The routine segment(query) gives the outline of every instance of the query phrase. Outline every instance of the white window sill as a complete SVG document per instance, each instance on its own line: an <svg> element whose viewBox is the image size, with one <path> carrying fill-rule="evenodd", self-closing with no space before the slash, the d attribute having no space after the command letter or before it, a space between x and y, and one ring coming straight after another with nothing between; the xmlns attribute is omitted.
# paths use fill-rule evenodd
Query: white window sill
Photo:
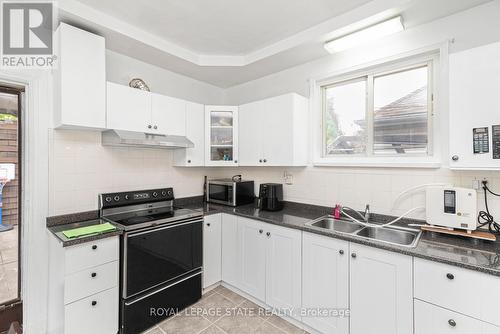
<svg viewBox="0 0 500 334"><path fill-rule="evenodd" d="M376 157L372 158L360 157L354 157L346 158L342 157L336 158L328 157L330 158L319 158L313 161L313 166L338 167L355 167L378 168L420 168L437 169L441 167L442 165L441 161L434 158L422 157Z"/></svg>

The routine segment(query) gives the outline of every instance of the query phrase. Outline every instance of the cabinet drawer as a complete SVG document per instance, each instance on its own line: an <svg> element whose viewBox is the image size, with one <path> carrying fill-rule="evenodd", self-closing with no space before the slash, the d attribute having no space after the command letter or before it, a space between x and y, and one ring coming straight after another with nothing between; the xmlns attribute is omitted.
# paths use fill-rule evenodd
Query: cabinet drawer
<svg viewBox="0 0 500 334"><path fill-rule="evenodd" d="M82 244L69 247L65 250L65 274L68 275L87 268L93 267L110 262L119 260L119 241L118 237L111 237Z"/></svg>
<svg viewBox="0 0 500 334"><path fill-rule="evenodd" d="M118 288L116 287L77 301L65 306L65 326L64 334L113 334L118 332Z"/></svg>
<svg viewBox="0 0 500 334"><path fill-rule="evenodd" d="M500 289L494 288L500 285L500 278L478 272L444 264L433 262L415 258L414 263L415 281L415 298L479 319L498 325L500 325L500 318L497 313L497 304L500 299Z"/></svg>
<svg viewBox="0 0 500 334"><path fill-rule="evenodd" d="M118 287L118 267L119 269L118 261L114 261L103 265L85 269L65 277L65 290L64 299L65 305L80 299L114 287Z"/></svg>
<svg viewBox="0 0 500 334"><path fill-rule="evenodd" d="M415 299L415 334L445 334L449 333L458 334L469 334L473 333L478 334L500 334L500 327L454 312Z"/></svg>

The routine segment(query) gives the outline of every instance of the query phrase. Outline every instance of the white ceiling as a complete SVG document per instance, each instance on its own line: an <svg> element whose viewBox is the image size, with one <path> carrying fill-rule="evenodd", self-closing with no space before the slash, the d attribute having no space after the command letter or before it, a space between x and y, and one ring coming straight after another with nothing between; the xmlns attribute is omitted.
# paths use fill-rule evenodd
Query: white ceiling
<svg viewBox="0 0 500 334"><path fill-rule="evenodd" d="M262 48L297 33L354 8L371 0L184 0L150 0L146 1L128 0L113 1L93 0L79 0L91 7L167 40L185 48L200 54L221 55L242 55Z"/></svg>
<svg viewBox="0 0 500 334"><path fill-rule="evenodd" d="M184 75L225 88L259 78L327 55L322 46L325 41L367 25L399 14L403 16L407 29L475 6L491 0L250 0L149 0L145 1L129 0L59 0L60 19L105 36L107 48Z"/></svg>

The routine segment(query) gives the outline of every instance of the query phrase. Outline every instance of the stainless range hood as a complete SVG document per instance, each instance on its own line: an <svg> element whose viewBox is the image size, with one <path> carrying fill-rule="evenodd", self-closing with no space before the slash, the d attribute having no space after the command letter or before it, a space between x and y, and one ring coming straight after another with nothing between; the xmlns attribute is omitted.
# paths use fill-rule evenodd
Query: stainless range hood
<svg viewBox="0 0 500 334"><path fill-rule="evenodd" d="M184 136L154 134L139 132L119 130L107 130L102 133L102 145L107 146L135 147L156 148L191 148L195 146L191 141Z"/></svg>

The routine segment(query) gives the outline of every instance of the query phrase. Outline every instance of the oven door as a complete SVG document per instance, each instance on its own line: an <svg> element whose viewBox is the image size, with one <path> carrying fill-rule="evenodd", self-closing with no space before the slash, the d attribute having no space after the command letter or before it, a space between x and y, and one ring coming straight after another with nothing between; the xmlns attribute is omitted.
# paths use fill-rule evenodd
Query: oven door
<svg viewBox="0 0 500 334"><path fill-rule="evenodd" d="M189 219L163 227L156 227L145 230L125 233L123 240L123 257L122 278L123 298L127 298L173 280L202 267L202 234L203 218L198 217L194 219Z"/></svg>
<svg viewBox="0 0 500 334"><path fill-rule="evenodd" d="M235 206L235 199L234 192L235 190L233 184L227 183L228 184L216 183L208 183L208 202L216 203Z"/></svg>

